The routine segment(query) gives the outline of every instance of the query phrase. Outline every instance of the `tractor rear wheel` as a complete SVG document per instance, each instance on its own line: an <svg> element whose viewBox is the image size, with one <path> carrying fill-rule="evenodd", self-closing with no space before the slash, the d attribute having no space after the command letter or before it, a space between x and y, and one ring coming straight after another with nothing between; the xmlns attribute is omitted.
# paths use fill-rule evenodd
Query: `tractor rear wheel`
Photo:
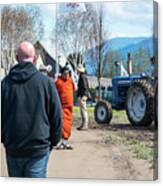
<svg viewBox="0 0 163 186"><path fill-rule="evenodd" d="M95 121L99 124L109 124L112 118L112 107L110 103L106 101L100 101L96 104L94 113L95 117Z"/></svg>
<svg viewBox="0 0 163 186"><path fill-rule="evenodd" d="M133 126L149 126L152 122L154 118L154 89L151 83L147 80L139 80L135 82L134 82L129 89L127 95L126 105L126 109L127 115L129 120Z"/></svg>

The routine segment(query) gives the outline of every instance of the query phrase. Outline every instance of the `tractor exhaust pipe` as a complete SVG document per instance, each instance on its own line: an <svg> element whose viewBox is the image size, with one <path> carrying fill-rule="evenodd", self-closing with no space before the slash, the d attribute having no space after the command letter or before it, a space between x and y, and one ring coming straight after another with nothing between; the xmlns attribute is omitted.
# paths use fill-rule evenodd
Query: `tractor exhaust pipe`
<svg viewBox="0 0 163 186"><path fill-rule="evenodd" d="M128 57L127 66L128 70L127 68L129 76L133 75L132 74L132 62L130 53L128 53Z"/></svg>

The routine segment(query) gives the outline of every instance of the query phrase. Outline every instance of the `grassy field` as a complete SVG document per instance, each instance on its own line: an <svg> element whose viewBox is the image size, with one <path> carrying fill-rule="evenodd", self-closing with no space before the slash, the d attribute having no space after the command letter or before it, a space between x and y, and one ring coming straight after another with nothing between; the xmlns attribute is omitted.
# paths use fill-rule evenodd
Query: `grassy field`
<svg viewBox="0 0 163 186"><path fill-rule="evenodd" d="M156 149L154 145L154 131L153 131L146 129L140 128L136 129L131 126L127 118L126 113L125 111L119 111L113 110L113 117L111 123L108 125L103 127L103 126L97 124L94 120L94 108L92 107L88 107L89 125L93 128L99 129L108 131L104 134L104 139L105 143L112 143L116 145L120 145L120 144L125 146L129 149L128 150L132 151L134 155L137 159L141 159L148 160L151 164L152 168L154 166L154 162L157 156ZM81 119L79 107L74 107L74 111L73 115L74 120L74 124L80 124Z"/></svg>
<svg viewBox="0 0 163 186"><path fill-rule="evenodd" d="M124 111L119 111L113 110L113 121L116 122L118 120L124 120L122 121L127 122L126 112ZM90 120L94 120L94 107L88 107L87 109L89 118ZM80 110L78 106L75 106L73 110L73 114L75 118L80 118Z"/></svg>
<svg viewBox="0 0 163 186"><path fill-rule="evenodd" d="M154 167L156 159L157 159L157 150L154 145L154 142L149 140L150 141L141 141L133 138L129 138L128 135L123 136L123 137L119 135L119 134L115 132L114 134L109 134L105 136L104 135L106 145L107 144L111 143L112 144L118 145L122 145L126 146L129 151L133 152L134 156L138 159L141 159L146 160L151 164L151 168Z"/></svg>

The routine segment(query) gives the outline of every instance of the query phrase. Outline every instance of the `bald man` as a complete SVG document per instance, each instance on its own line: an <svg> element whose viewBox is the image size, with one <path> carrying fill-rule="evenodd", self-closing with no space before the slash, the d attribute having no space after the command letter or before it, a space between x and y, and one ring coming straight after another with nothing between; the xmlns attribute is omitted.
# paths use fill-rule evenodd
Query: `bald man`
<svg viewBox="0 0 163 186"><path fill-rule="evenodd" d="M1 94L2 98L1 107L2 110L1 114L2 118L1 139L6 151L6 157L9 177L46 177L48 158L53 145L54 147L59 142L61 135L61 117L61 107L58 95L55 87L52 81L37 70L34 64L36 63L35 50L32 44L26 41L24 41L18 46L16 58L19 63L11 69L9 73L2 82L1 87Z"/></svg>

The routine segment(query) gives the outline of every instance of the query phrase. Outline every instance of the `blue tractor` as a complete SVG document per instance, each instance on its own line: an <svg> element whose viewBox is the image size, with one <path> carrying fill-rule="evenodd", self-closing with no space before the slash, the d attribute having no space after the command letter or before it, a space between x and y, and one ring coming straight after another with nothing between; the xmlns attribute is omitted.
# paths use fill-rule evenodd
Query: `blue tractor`
<svg viewBox="0 0 163 186"><path fill-rule="evenodd" d="M154 118L154 98L155 94L154 87L155 81L151 76L147 75L141 75L133 76L131 72L131 65L130 54L128 57L128 76L115 76L112 80L111 98L110 96L107 101L105 100L101 100L97 102L94 113L95 115L95 119L98 124L109 124L112 118L112 108L118 110L126 110L127 115L130 122L132 126L149 126L152 122Z"/></svg>

